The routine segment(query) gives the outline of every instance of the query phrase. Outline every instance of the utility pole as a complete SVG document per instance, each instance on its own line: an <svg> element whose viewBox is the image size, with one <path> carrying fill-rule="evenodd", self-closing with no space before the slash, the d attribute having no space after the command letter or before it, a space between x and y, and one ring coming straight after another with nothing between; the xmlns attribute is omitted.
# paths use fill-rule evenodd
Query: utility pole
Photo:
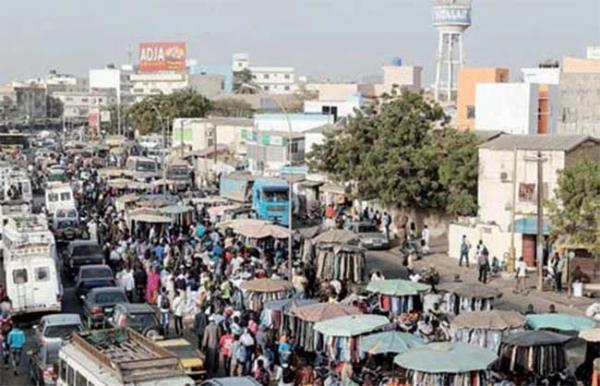
<svg viewBox="0 0 600 386"><path fill-rule="evenodd" d="M537 183L538 187L537 192L537 238L538 278L538 290L543 292L543 256L544 248L543 215L543 163L544 159L542 157L541 151L538 151L537 156Z"/></svg>
<svg viewBox="0 0 600 386"><path fill-rule="evenodd" d="M511 222L512 226L511 233L511 241L509 255L509 260L507 265L507 269L508 273L515 273L516 258L515 237L515 220L516 206L517 176L517 151L516 146L513 150L513 159L512 182L512 193L511 216Z"/></svg>
<svg viewBox="0 0 600 386"><path fill-rule="evenodd" d="M180 158L183 159L184 151L184 123L182 118L180 121Z"/></svg>

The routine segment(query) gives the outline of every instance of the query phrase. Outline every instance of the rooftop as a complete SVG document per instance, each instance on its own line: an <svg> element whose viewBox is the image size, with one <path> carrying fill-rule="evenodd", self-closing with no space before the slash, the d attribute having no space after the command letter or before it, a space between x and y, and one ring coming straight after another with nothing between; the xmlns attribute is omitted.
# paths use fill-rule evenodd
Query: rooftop
<svg viewBox="0 0 600 386"><path fill-rule="evenodd" d="M512 149L525 150L554 151L563 151L568 152L588 141L600 144L600 139L595 138L583 135L548 135L539 134L535 135L502 135L490 141L480 145L479 149L500 150L514 150Z"/></svg>

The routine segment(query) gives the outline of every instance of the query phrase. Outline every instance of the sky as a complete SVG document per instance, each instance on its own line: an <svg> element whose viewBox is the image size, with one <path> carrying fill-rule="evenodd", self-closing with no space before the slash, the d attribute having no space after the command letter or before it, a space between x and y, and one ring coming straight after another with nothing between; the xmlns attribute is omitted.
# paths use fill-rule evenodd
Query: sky
<svg viewBox="0 0 600 386"><path fill-rule="evenodd" d="M433 79L437 34L431 24L431 0L74 0L21 0L4 2L0 16L0 44L4 47L0 68L0 82L39 76L53 69L63 73L86 75L89 68L101 68L110 63L127 63L130 50L137 61L138 44L143 41L183 41L187 43L188 57L204 64L230 64L233 52L249 53L251 65L276 65L295 66L297 74L321 79L358 80L363 76L380 73L380 67L391 62L394 57L401 57L405 64L423 66L426 83ZM472 25L465 35L465 57L467 66L501 66L510 68L513 80L519 80L518 68L533 66L546 59L559 59L564 55L585 56L585 46L600 45L600 0L473 0Z"/></svg>

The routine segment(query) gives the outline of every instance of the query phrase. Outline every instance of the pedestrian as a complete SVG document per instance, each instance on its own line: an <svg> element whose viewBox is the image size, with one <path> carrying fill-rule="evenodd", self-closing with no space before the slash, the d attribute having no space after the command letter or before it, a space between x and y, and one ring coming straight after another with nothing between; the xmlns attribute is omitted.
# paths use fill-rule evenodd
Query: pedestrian
<svg viewBox="0 0 600 386"><path fill-rule="evenodd" d="M157 299L157 303L159 307L160 316L160 320L162 331L163 336L167 337L169 334L169 322L171 303L167 291L166 287L163 287L160 294Z"/></svg>
<svg viewBox="0 0 600 386"><path fill-rule="evenodd" d="M147 276L146 293L146 299L149 304L155 304L159 293L158 292L160 288L160 275L157 271L156 267L154 266L150 270L150 274Z"/></svg>
<svg viewBox="0 0 600 386"><path fill-rule="evenodd" d="M14 374L18 376L18 371L20 364L22 353L23 348L26 342L26 338L25 333L18 327L20 326L15 326L9 333L7 339L7 343L12 359L12 363L14 370Z"/></svg>
<svg viewBox="0 0 600 386"><path fill-rule="evenodd" d="M136 301L141 303L144 302L144 297L146 292L147 278L147 274L145 270L139 262L136 266L134 273L134 280L136 291Z"/></svg>
<svg viewBox="0 0 600 386"><path fill-rule="evenodd" d="M176 293L174 300L173 298L172 311L174 316L174 320L175 330L177 336L183 336L183 316L185 308L185 300L182 295L182 291L178 290Z"/></svg>
<svg viewBox="0 0 600 386"><path fill-rule="evenodd" d="M270 384L270 377L269 373L265 367L264 363L262 359L257 360L257 369L254 371L253 378L260 384L264 386L269 386Z"/></svg>
<svg viewBox="0 0 600 386"><path fill-rule="evenodd" d="M203 338L203 343L202 345L205 356L206 365L206 369L210 377L217 375L218 371L219 348L220 334L220 330L216 323L213 314L209 318L209 323L205 330Z"/></svg>
<svg viewBox="0 0 600 386"><path fill-rule="evenodd" d="M133 291L135 287L135 281L133 273L130 265L121 273L121 279L120 283L126 294L130 302L133 302Z"/></svg>
<svg viewBox="0 0 600 386"><path fill-rule="evenodd" d="M526 291L527 269L527 265L524 260L525 259L521 256L518 261L516 265L516 273L517 285L516 292L519 293L523 293Z"/></svg>
<svg viewBox="0 0 600 386"><path fill-rule="evenodd" d="M194 318L194 332L197 338L198 345L198 349L202 350L202 346L204 333L208 321L205 313L201 308L196 314Z"/></svg>
<svg viewBox="0 0 600 386"><path fill-rule="evenodd" d="M554 255L554 267L553 265L554 270L555 288L557 292L561 292L562 290L562 279L563 271L565 267L566 264L565 257L560 255L556 252Z"/></svg>
<svg viewBox="0 0 600 386"><path fill-rule="evenodd" d="M235 340L234 336L229 329L226 329L224 334L221 337L219 341L220 366L224 369L224 373L227 377L230 374L231 352L232 345Z"/></svg>
<svg viewBox="0 0 600 386"><path fill-rule="evenodd" d="M556 308L554 304L550 304L549 307L549 312L547 312L551 314L555 314L557 313Z"/></svg>
<svg viewBox="0 0 600 386"><path fill-rule="evenodd" d="M483 250L479 254L477 260L478 267L479 271L478 281L484 284L488 283L487 282L487 275L490 269L489 257L489 253L486 247L483 247Z"/></svg>
<svg viewBox="0 0 600 386"><path fill-rule="evenodd" d="M429 226L425 224L422 231L421 236L421 245L423 254L425 255L430 253L430 231L428 227Z"/></svg>
<svg viewBox="0 0 600 386"><path fill-rule="evenodd" d="M386 237L389 241L390 235L390 229L392 221L392 218L390 214L386 211L384 211L383 218L383 223Z"/></svg>
<svg viewBox="0 0 600 386"><path fill-rule="evenodd" d="M460 246L460 250L459 267L463 266L462 265L463 259L464 258L466 262L466 267L469 267L469 252L471 248L471 244L468 240L466 235L463 235L462 238Z"/></svg>
<svg viewBox="0 0 600 386"><path fill-rule="evenodd" d="M524 314L525 315L531 315L535 314L535 312L533 304L528 304L527 308Z"/></svg>

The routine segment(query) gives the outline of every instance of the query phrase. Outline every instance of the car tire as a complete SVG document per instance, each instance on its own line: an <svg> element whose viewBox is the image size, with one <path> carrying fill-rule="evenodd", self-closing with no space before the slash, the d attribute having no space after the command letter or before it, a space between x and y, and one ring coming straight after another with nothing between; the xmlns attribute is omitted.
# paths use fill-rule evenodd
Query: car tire
<svg viewBox="0 0 600 386"><path fill-rule="evenodd" d="M151 340L156 340L160 335L159 331L156 329L152 328L147 330L146 330L143 335L147 338Z"/></svg>

